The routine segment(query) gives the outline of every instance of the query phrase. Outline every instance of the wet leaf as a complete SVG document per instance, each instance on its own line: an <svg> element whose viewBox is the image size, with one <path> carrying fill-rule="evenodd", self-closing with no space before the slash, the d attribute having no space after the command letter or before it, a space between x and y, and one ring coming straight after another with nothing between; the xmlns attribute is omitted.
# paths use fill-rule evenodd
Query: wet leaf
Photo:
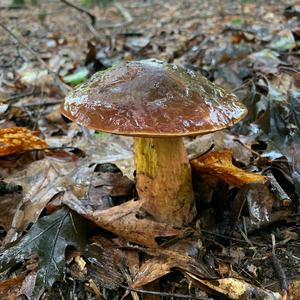
<svg viewBox="0 0 300 300"><path fill-rule="evenodd" d="M9 105L5 103L1 103L1 97L0 100L0 114L2 114L6 112L9 106Z"/></svg>
<svg viewBox="0 0 300 300"><path fill-rule="evenodd" d="M131 242L148 247L158 247L158 244L155 238L162 237L181 236L187 233L188 229L182 230L176 229L171 225L164 223L159 223L143 217L141 211L142 201L129 201L105 210L95 211L89 211L83 206L81 202L75 199L70 200L66 198L63 203L97 225Z"/></svg>
<svg viewBox="0 0 300 300"><path fill-rule="evenodd" d="M264 49L260 51L252 53L249 57L251 62L253 62L253 68L256 70L261 71L267 74L270 73L274 73L274 74L278 72L278 66L282 63L284 63L278 58L280 54L276 52L269 49Z"/></svg>
<svg viewBox="0 0 300 300"><path fill-rule="evenodd" d="M132 193L133 187L133 182L123 175L121 171L112 164L96 165L85 159L79 159L75 157L70 161L69 156L61 156L53 155L32 163L26 168L18 173L6 178L8 182L12 181L22 187L23 193L23 199L18 205L9 231L5 239L6 242L11 242L25 229L28 224L36 222L40 214L47 205L47 210L53 210L62 205L63 199L77 203L78 199L81 205L88 211L100 210L111 207L114 201L123 201ZM49 204L48 204L51 199L55 199Z"/></svg>
<svg viewBox="0 0 300 300"><path fill-rule="evenodd" d="M288 30L284 30L278 33L278 35L274 37L274 38L269 45L269 47L276 50L283 51L289 50L295 48L296 46L295 40L291 31L287 29Z"/></svg>
<svg viewBox="0 0 300 300"><path fill-rule="evenodd" d="M50 215L42 218L35 224L31 228L21 239L14 243L7 245L0 255L0 271L3 271L11 267L24 260L34 253L38 253L39 261L38 270L35 285L35 293L42 289L46 289L52 286L54 282L63 279L65 263L65 250L67 246L71 245L79 249L84 249L86 242L86 224L84 220L77 215L65 209L61 209Z"/></svg>
<svg viewBox="0 0 300 300"><path fill-rule="evenodd" d="M18 193L12 193L0 196L0 226L4 228L6 232L9 230L13 220L16 211L19 204L22 200L22 194Z"/></svg>
<svg viewBox="0 0 300 300"><path fill-rule="evenodd" d="M202 260L196 259L187 255L181 251L177 249L157 249L144 249L145 253L146 253L154 257L145 261L141 266L135 278L132 287L137 288L143 286L171 272L173 268L175 268L183 272L186 271L196 275L202 278L217 278L216 274L208 268Z"/></svg>
<svg viewBox="0 0 300 300"><path fill-rule="evenodd" d="M213 151L191 161L191 163L195 168L199 172L210 174L217 177L222 180L230 184L240 187L246 184L257 182L265 182L265 177L261 175L253 173L248 172L236 167L232 163L232 152L229 150L224 150L222 151Z"/></svg>
<svg viewBox="0 0 300 300"><path fill-rule="evenodd" d="M28 167L23 170L18 172L16 176L14 173L11 177L6 178L8 182L12 181L22 187L23 195L22 193L23 199L18 205L12 223L5 239L8 242L14 241L18 236L25 229L28 224L36 222L40 214L50 200L57 194L66 189L67 183L63 181L66 179L64 175L74 171L78 162L73 162L59 161L54 158L48 157L47 158L31 163Z"/></svg>
<svg viewBox="0 0 300 300"><path fill-rule="evenodd" d="M280 300L281 296L280 294L269 290L257 287L246 282L240 279L232 278L227 278L215 280L205 280L198 278L192 274L187 273L189 277L195 280L209 288L218 292L232 299L243 299L247 300L256 299Z"/></svg>
<svg viewBox="0 0 300 300"><path fill-rule="evenodd" d="M34 300L34 298L32 296L34 290L36 278L37 274L36 271L32 271L26 276L23 282L21 287L19 295L20 294L24 295L26 296L28 300Z"/></svg>
<svg viewBox="0 0 300 300"><path fill-rule="evenodd" d="M88 277L91 278L101 286L111 289L116 288L122 283L124 279L120 271L124 254L123 254L121 250L118 250L114 244L102 246L100 243L95 243L90 245L85 249L84 254L89 263L88 270Z"/></svg>
<svg viewBox="0 0 300 300"><path fill-rule="evenodd" d="M8 128L0 129L0 156L2 156L27 150L40 149L48 147L47 143L38 137L37 132L34 132L22 127L14 127L12 128Z"/></svg>
<svg viewBox="0 0 300 300"><path fill-rule="evenodd" d="M37 85L35 86L48 84L51 82L51 78L47 70L43 69L38 69L31 66L27 64L23 64L25 65L20 69L18 71L21 80L24 84Z"/></svg>
<svg viewBox="0 0 300 300"><path fill-rule="evenodd" d="M257 182L246 185L242 187L236 196L234 200L232 214L232 229L234 229L240 215L242 208L247 201L250 218L250 221L254 227L258 227L263 224L268 224L271 219L272 206L274 201L273 196L270 192L268 188L262 183Z"/></svg>
<svg viewBox="0 0 300 300"><path fill-rule="evenodd" d="M16 277L7 279L0 282L0 295L1 299L6 299L8 300L17 299L20 293L20 289L23 281L24 279L24 274L22 274Z"/></svg>

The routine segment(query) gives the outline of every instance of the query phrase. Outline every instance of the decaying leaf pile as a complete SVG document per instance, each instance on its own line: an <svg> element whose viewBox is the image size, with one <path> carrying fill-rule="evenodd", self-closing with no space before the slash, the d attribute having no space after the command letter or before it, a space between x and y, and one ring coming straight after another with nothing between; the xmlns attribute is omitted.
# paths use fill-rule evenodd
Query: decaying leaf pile
<svg viewBox="0 0 300 300"><path fill-rule="evenodd" d="M300 153L300 61L299 57L300 25L300 8L295 1L164 1L126 1L107 2L107 7L97 6L89 8L90 15L63 1L28 3L21 7L11 7L9 0L0 5L0 175L0 299L6 299L96 299L223 299L287 299L300 299L300 243L299 239ZM60 105L71 86L85 80L96 71L106 69L120 60L156 58L182 65L203 75L237 94L248 107L249 113L244 120L229 130L185 140L193 170L193 184L199 213L189 228L178 228L151 220L141 210L142 201L136 201L131 139L87 130L66 121L60 116Z"/></svg>

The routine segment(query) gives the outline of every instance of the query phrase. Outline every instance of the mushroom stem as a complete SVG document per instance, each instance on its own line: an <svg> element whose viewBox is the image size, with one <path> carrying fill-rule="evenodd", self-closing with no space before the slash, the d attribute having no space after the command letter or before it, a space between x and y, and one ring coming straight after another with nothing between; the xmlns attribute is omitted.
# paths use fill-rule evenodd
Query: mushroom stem
<svg viewBox="0 0 300 300"><path fill-rule="evenodd" d="M192 186L191 173L191 169L185 148L181 137L147 138L136 137L134 140L134 154L136 169L136 185L139 198L144 201L143 209L151 215L156 221L168 223L177 226L185 225L192 221L196 213Z"/></svg>

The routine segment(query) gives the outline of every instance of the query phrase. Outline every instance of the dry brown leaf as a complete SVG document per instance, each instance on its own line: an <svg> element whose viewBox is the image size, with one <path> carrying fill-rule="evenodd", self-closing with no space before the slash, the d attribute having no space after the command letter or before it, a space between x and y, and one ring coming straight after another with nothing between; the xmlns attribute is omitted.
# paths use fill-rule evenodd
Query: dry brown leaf
<svg viewBox="0 0 300 300"><path fill-rule="evenodd" d="M0 298L2 299L13 300L18 298L16 297L20 295L20 288L24 279L24 274L22 274L14 278L9 278L0 282Z"/></svg>
<svg viewBox="0 0 300 300"><path fill-rule="evenodd" d="M217 177L222 180L230 184L240 187L246 184L253 183L264 183L266 179L265 177L261 175L248 172L236 167L232 163L232 150L222 150L220 151L213 151L191 161L192 166L199 172L210 174Z"/></svg>
<svg viewBox="0 0 300 300"><path fill-rule="evenodd" d="M227 278L215 280L204 280L199 278L195 276L189 272L185 273L192 279L201 284L228 297L230 299L243 299L248 300L255 299L278 300L282 298L279 293L257 287L239 279L233 278Z"/></svg>
<svg viewBox="0 0 300 300"><path fill-rule="evenodd" d="M175 263L175 261L173 260L169 260L164 257L162 258L156 258L150 259L143 263L132 285L133 288L139 288L152 282L171 272L171 268L173 268Z"/></svg>
<svg viewBox="0 0 300 300"><path fill-rule="evenodd" d="M154 257L144 262L141 266L139 271L134 279L132 287L134 288L138 288L147 284L171 272L173 268L178 269L182 271L190 272L202 278L216 278L216 276L204 263L199 260L185 254L180 250L176 251L167 249L144 249L143 251L150 255Z"/></svg>
<svg viewBox="0 0 300 300"><path fill-rule="evenodd" d="M22 201L22 194L18 193L14 192L16 193L11 193L3 195L0 196L0 226L4 228L6 232L9 230L17 208L19 203Z"/></svg>
<svg viewBox="0 0 300 300"><path fill-rule="evenodd" d="M83 164L82 161L69 161L66 159L55 157L47 157L43 159L33 162L24 168L24 170L18 170L17 172L6 178L7 182L22 186L22 200L18 204L14 216L7 234L5 238L5 243L14 241L18 236L26 227L30 223L35 223L48 202L55 196L61 192L67 190L72 183L72 176L81 170L79 166Z"/></svg>
<svg viewBox="0 0 300 300"><path fill-rule="evenodd" d="M0 156L2 156L27 150L40 149L48 147L47 143L38 137L36 132L31 131L26 128L20 127L15 127L9 128L0 129Z"/></svg>
<svg viewBox="0 0 300 300"><path fill-rule="evenodd" d="M111 208L101 211L89 212L83 215L90 220L99 226L131 242L148 247L159 247L155 239L159 237L181 236L187 232L187 230L179 230L168 224L164 223L160 223L147 219L143 219L138 217L142 205L142 201L134 201L132 200Z"/></svg>
<svg viewBox="0 0 300 300"><path fill-rule="evenodd" d="M85 248L84 255L89 262L88 266L86 270L86 274L83 272L81 272L82 280L92 281L96 283L96 285L110 289L116 289L124 280L121 270L123 264L124 254L114 243L104 245L100 242L89 245ZM79 270L73 270L73 272L79 276ZM108 244L111 241L107 240Z"/></svg>

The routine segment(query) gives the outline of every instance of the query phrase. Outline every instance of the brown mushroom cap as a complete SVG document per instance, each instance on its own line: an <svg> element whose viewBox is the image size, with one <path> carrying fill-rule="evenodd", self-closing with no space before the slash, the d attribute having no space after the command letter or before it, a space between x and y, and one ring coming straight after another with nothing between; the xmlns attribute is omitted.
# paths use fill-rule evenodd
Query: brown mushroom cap
<svg viewBox="0 0 300 300"><path fill-rule="evenodd" d="M62 113L68 118L84 126L101 131L132 136L156 137L163 136L184 136L195 135L212 132L227 127L236 123L246 115L247 110L235 95L227 92L221 87L214 84L201 75L184 69L173 64L169 64L153 59L147 60L126 62L95 74L86 82L79 86L67 96L62 107Z"/></svg>

